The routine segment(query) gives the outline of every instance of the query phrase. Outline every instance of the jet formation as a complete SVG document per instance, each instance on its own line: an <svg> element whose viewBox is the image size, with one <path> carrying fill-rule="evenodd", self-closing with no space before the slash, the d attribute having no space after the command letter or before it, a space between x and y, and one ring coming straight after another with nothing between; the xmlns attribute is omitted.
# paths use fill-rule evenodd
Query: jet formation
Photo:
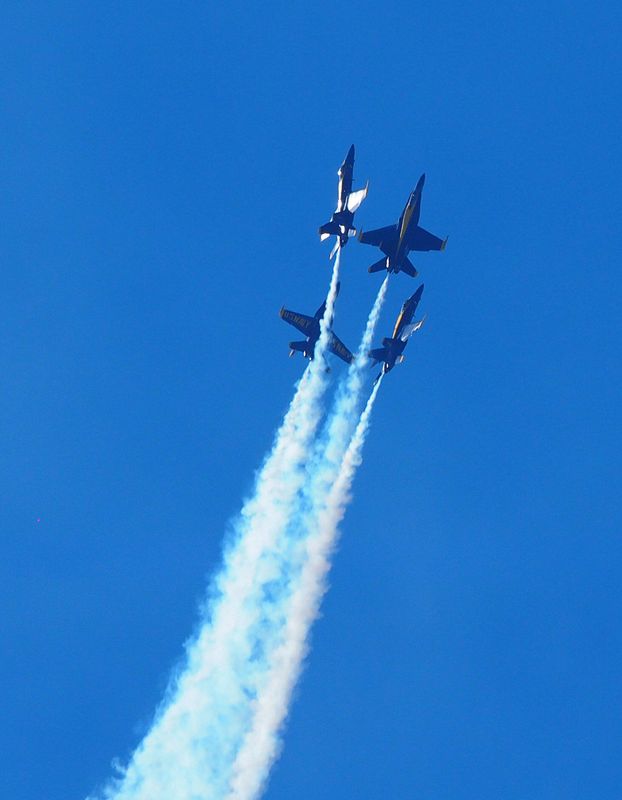
<svg viewBox="0 0 622 800"><path fill-rule="evenodd" d="M335 235L335 243L329 257L331 258L355 236L362 243L378 247L384 256L367 269L371 273L386 270L388 274L403 272L414 278L419 272L407 256L413 251L444 251L447 242L419 226L421 203L425 174L420 177L396 223L385 227L366 231L354 228L354 216L368 193L369 181L363 189L353 190L355 149L352 145L338 171L338 189L337 206L330 221L320 226L319 233L321 242ZM404 360L403 352L411 335L421 329L426 317L418 321L413 320L424 289L423 283L403 304L395 324L392 336L382 339L382 347L370 350L368 354L372 366L381 363L382 367L376 381ZM320 336L320 324L326 309L326 300L312 317L281 307L280 317L301 332L307 339L289 343L291 357L298 351L310 360L314 358L316 344ZM333 332L332 319L328 321L328 350L349 364L353 361L353 354Z"/></svg>

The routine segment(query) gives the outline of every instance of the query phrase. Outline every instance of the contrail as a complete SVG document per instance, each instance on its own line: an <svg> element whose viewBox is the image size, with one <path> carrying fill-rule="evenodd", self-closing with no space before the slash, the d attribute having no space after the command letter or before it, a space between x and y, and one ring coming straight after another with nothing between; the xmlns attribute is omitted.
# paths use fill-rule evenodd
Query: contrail
<svg viewBox="0 0 622 800"><path fill-rule="evenodd" d="M353 433L355 413L359 406L368 349L385 298L388 276L382 284L371 312L354 362L338 395L323 441L323 447L308 468L310 483L306 506L294 522L300 530L294 532L304 543L302 569L285 611L286 621L281 641L269 659L272 665L267 682L258 694L252 725L234 763L232 785L226 800L254 800L261 791L280 748L279 735L289 708L293 689L298 679L308 647L309 630L318 613L321 600L326 590L326 577L337 538L338 527L350 498L350 489L355 471L361 460L361 454L373 406L382 380L376 383Z"/></svg>
<svg viewBox="0 0 622 800"><path fill-rule="evenodd" d="M314 359L307 368L275 438L274 445L257 476L253 493L234 524L231 541L225 552L223 566L213 582L202 613L202 623L195 637L188 642L183 666L172 679L153 724L120 776L102 791L108 800L219 800L227 794L233 763L252 720L253 704L271 665L267 658L276 646L277 636L286 623L284 597L291 596L290 573L284 566L292 552L286 534L306 477L305 467L322 414L321 400L327 384L323 357L328 341L329 323L333 316L341 253L337 253Z"/></svg>

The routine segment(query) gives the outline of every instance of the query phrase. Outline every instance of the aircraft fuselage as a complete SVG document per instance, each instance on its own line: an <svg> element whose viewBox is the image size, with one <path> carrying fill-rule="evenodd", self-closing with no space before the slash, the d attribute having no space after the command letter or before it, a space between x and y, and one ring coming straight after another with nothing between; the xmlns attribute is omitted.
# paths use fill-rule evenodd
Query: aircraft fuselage
<svg viewBox="0 0 622 800"><path fill-rule="evenodd" d="M319 233L322 240L333 235L337 236L339 248L345 246L349 237L355 235L355 229L353 224L355 212L366 195L367 189L352 192L354 159L354 145L352 145L338 171L338 195L336 208L329 222L319 227Z"/></svg>
<svg viewBox="0 0 622 800"><path fill-rule="evenodd" d="M351 146L345 159L338 171L339 182L338 183L338 197L337 212L343 211L346 205L348 195L352 192L354 153L354 146Z"/></svg>
<svg viewBox="0 0 622 800"><path fill-rule="evenodd" d="M395 262L398 267L411 250L409 233L417 227L419 221L421 210L421 199L422 191L425 180L425 175L422 175L413 191L410 195L406 205L398 221L397 229L398 231L398 239L394 256Z"/></svg>
<svg viewBox="0 0 622 800"><path fill-rule="evenodd" d="M354 146L351 146L345 159L338 171L338 201L336 210L331 217L331 221L339 225L340 231L339 236L341 247L347 243L349 229L353 227L354 213L348 210L347 203L348 197L352 191L354 155Z"/></svg>
<svg viewBox="0 0 622 800"><path fill-rule="evenodd" d="M369 351L369 356L377 363L382 363L382 373L387 374L403 357L403 353L410 335L420 328L424 321L413 324L413 319L424 289L423 283L404 303L397 318L392 335L382 340L382 348Z"/></svg>

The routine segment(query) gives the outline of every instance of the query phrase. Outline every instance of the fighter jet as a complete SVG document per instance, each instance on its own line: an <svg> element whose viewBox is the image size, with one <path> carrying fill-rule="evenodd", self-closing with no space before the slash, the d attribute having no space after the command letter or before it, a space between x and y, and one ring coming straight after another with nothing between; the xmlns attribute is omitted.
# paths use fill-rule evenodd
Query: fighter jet
<svg viewBox="0 0 622 800"><path fill-rule="evenodd" d="M320 335L320 324L326 309L326 300L312 317L288 310L282 307L280 311L280 317L296 328L307 337L306 341L295 341L289 343L291 357L298 351L311 360L314 358L315 347ZM331 330L329 334L328 349L348 364L354 359L352 354ZM336 290L339 291L339 283Z"/></svg>
<svg viewBox="0 0 622 800"><path fill-rule="evenodd" d="M415 312L424 288L423 283L411 297L406 300L397 319L392 338L384 338L382 342L383 347L369 351L368 355L372 360L372 366L383 361L382 372L377 376L388 373L397 363L401 363L404 359L403 352L410 336L422 327L426 317L417 322L412 322Z"/></svg>
<svg viewBox="0 0 622 800"><path fill-rule="evenodd" d="M329 222L319 227L319 234L322 241L335 234L338 238L330 255L331 259L340 247L344 247L350 237L356 235L356 231L352 224L355 212L367 195L368 185L363 189L352 192L354 156L354 144L349 150L344 161L338 171L339 182L337 207Z"/></svg>
<svg viewBox="0 0 622 800"><path fill-rule="evenodd" d="M411 194L397 224L370 231L361 231L358 237L360 242L373 245L379 247L386 257L371 265L368 270L371 273L386 269L389 273L403 271L412 277L416 277L418 272L408 258L408 253L413 250L417 251L444 250L448 239L443 240L430 233L418 225L420 216L422 191L425 180L425 173L420 178L414 190Z"/></svg>

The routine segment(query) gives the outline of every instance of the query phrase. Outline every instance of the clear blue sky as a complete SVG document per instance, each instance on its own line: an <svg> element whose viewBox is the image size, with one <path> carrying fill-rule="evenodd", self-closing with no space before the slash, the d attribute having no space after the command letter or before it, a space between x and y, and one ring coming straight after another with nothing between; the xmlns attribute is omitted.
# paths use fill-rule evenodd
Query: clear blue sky
<svg viewBox="0 0 622 800"><path fill-rule="evenodd" d="M621 209L619 7L617 3L439 1L434 3L7 3L0 32L2 287L0 291L0 570L2 703L0 797L24 800L79 800L109 775L112 757L125 758L141 737L194 621L206 579L218 567L223 530L245 495L303 367L286 356L292 331L277 318L281 304L312 313L321 302L329 279L328 245L320 246L316 229L334 210L337 166L353 141L357 149L356 177L371 188L357 219L367 229L394 222L421 172L427 172L421 224L449 240L446 253L418 255L429 324L409 345L406 362L384 381L313 648L267 797L280 798L618 799L622 791L620 460L620 321ZM336 325L340 337L353 349L381 278L365 271L377 254L353 241L345 251ZM418 284L400 274L392 278L379 336L388 335L402 301Z"/></svg>

